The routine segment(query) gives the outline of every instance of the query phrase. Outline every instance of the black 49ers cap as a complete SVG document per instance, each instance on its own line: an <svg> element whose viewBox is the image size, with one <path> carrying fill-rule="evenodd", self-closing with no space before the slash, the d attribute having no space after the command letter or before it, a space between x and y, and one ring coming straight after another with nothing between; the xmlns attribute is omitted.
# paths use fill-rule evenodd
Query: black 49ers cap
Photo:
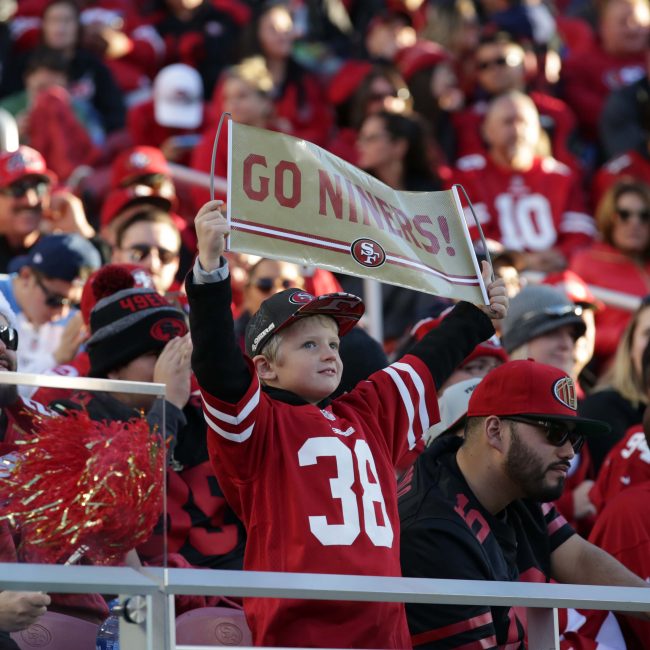
<svg viewBox="0 0 650 650"><path fill-rule="evenodd" d="M275 294L264 301L247 325L245 335L246 352L251 357L260 353L270 338L279 331L301 318L320 314L332 317L337 322L339 329L339 336L343 336L358 322L365 310L362 300L353 294L343 293L326 294L316 297L301 289L291 288Z"/></svg>

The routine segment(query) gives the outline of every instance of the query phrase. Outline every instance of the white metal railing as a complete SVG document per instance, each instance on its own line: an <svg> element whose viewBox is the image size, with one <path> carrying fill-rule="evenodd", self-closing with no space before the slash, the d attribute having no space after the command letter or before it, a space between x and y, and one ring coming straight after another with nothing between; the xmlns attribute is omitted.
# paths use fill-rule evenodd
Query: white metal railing
<svg viewBox="0 0 650 650"><path fill-rule="evenodd" d="M501 606L515 605L528 608L529 650L549 650L558 648L556 608L579 608L624 611L650 611L650 589L641 588L456 580L447 580L318 574L290 574L286 573L181 569L146 569L139 571L125 567L68 566L54 565L0 564L0 589L23 590L40 590L64 593L119 593L123 595L143 595L147 600L146 621L139 625L121 621L121 635L125 650L188 650L193 646L175 646L173 595L184 594L271 597L325 600L339 599L343 600Z"/></svg>

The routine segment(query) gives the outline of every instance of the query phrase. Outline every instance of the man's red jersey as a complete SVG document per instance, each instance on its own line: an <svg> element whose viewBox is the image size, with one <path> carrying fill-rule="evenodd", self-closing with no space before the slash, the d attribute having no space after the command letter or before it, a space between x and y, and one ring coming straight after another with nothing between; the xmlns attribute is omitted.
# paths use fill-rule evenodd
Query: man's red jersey
<svg viewBox="0 0 650 650"><path fill-rule="evenodd" d="M323 409L311 404L296 405L280 401L263 392L251 364L251 387L237 404L227 404L203 391L205 417L209 425L208 444L211 459L227 499L248 530L244 567L251 570L400 576L398 517L394 465L406 451L422 445L421 436L438 417L435 384L424 362L411 355L385 369L377 372ZM250 599L245 607L256 643L267 645L378 648L409 648L410 639L401 603L324 602L318 604L318 620L328 622L326 639L323 625L314 625L315 605L305 600Z"/></svg>
<svg viewBox="0 0 650 650"><path fill-rule="evenodd" d="M622 492L609 500L598 518L590 536L589 540L612 555L633 572L650 583L650 480ZM628 650L646 650L650 637L650 622L621 614L616 614L626 642Z"/></svg>
<svg viewBox="0 0 650 650"><path fill-rule="evenodd" d="M576 174L567 166L552 158L536 158L530 170L522 172L499 166L488 156L476 154L459 159L452 181L464 187L471 201L486 238L497 240L510 250L531 251L540 251L558 247L568 259L573 251L590 243L596 233L594 221L586 212L583 197ZM470 211L466 208L466 218L472 239L478 239L478 231Z"/></svg>
<svg viewBox="0 0 650 650"><path fill-rule="evenodd" d="M598 477L589 494L589 498L599 512L619 493L629 488L650 480L650 452L645 435L641 426L637 425L630 428L622 440L613 447L608 454L599 472Z"/></svg>

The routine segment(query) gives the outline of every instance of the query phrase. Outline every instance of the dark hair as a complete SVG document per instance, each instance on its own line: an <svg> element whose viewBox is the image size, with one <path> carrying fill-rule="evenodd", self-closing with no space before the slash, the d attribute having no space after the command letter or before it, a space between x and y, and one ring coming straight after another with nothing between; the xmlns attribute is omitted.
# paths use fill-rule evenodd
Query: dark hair
<svg viewBox="0 0 650 650"><path fill-rule="evenodd" d="M243 30L240 43L240 58L246 58L251 56L260 55L265 56L261 44L259 37L259 30L260 22L266 14L277 7L285 8L291 14L288 0L268 0L259 4L254 10L252 17Z"/></svg>
<svg viewBox="0 0 650 650"><path fill-rule="evenodd" d="M161 223L170 225L178 235L179 247L181 243L181 236L178 228L169 214L162 209L152 206L144 209L135 213L119 225L115 233L115 239L117 247L121 248L124 237L128 229L135 224L143 222L150 223Z"/></svg>
<svg viewBox="0 0 650 650"><path fill-rule="evenodd" d="M42 45L35 48L30 54L27 60L25 68L22 76L26 78L36 71L41 69L45 69L63 74L67 77L68 73L68 63L63 53L45 45Z"/></svg>
<svg viewBox="0 0 650 650"><path fill-rule="evenodd" d="M412 108L412 101L410 97L410 91L403 77L392 64L376 64L349 99L337 107L337 121L339 126L359 129L367 115L367 107L372 97L372 85L375 79L382 78L387 80L393 87L396 93L405 93L408 110Z"/></svg>
<svg viewBox="0 0 650 650"><path fill-rule="evenodd" d="M437 184L438 180L433 171L433 162L431 152L429 131L425 123L419 115L413 114L408 115L383 110L371 116L382 120L386 131L392 140L405 139L408 146L403 161L403 175L405 180L412 179L426 179Z"/></svg>

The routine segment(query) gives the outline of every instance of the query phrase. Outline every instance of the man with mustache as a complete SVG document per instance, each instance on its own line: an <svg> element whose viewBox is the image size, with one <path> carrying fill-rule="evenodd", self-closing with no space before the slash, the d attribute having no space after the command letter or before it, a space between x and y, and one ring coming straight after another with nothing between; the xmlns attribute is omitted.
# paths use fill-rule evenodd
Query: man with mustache
<svg viewBox="0 0 650 650"><path fill-rule="evenodd" d="M398 485L401 532L401 563L404 576L432 578L546 582L650 587L608 554L580 537L550 503L561 495L571 460L587 437L607 432L607 424L577 417L576 387L572 379L560 369L530 360L510 361L491 371L475 389L469 401L464 439L446 435L434 441ZM480 647L525 648L525 624L514 608L479 605L446 605L406 604L407 616L413 644L415 648Z"/></svg>

